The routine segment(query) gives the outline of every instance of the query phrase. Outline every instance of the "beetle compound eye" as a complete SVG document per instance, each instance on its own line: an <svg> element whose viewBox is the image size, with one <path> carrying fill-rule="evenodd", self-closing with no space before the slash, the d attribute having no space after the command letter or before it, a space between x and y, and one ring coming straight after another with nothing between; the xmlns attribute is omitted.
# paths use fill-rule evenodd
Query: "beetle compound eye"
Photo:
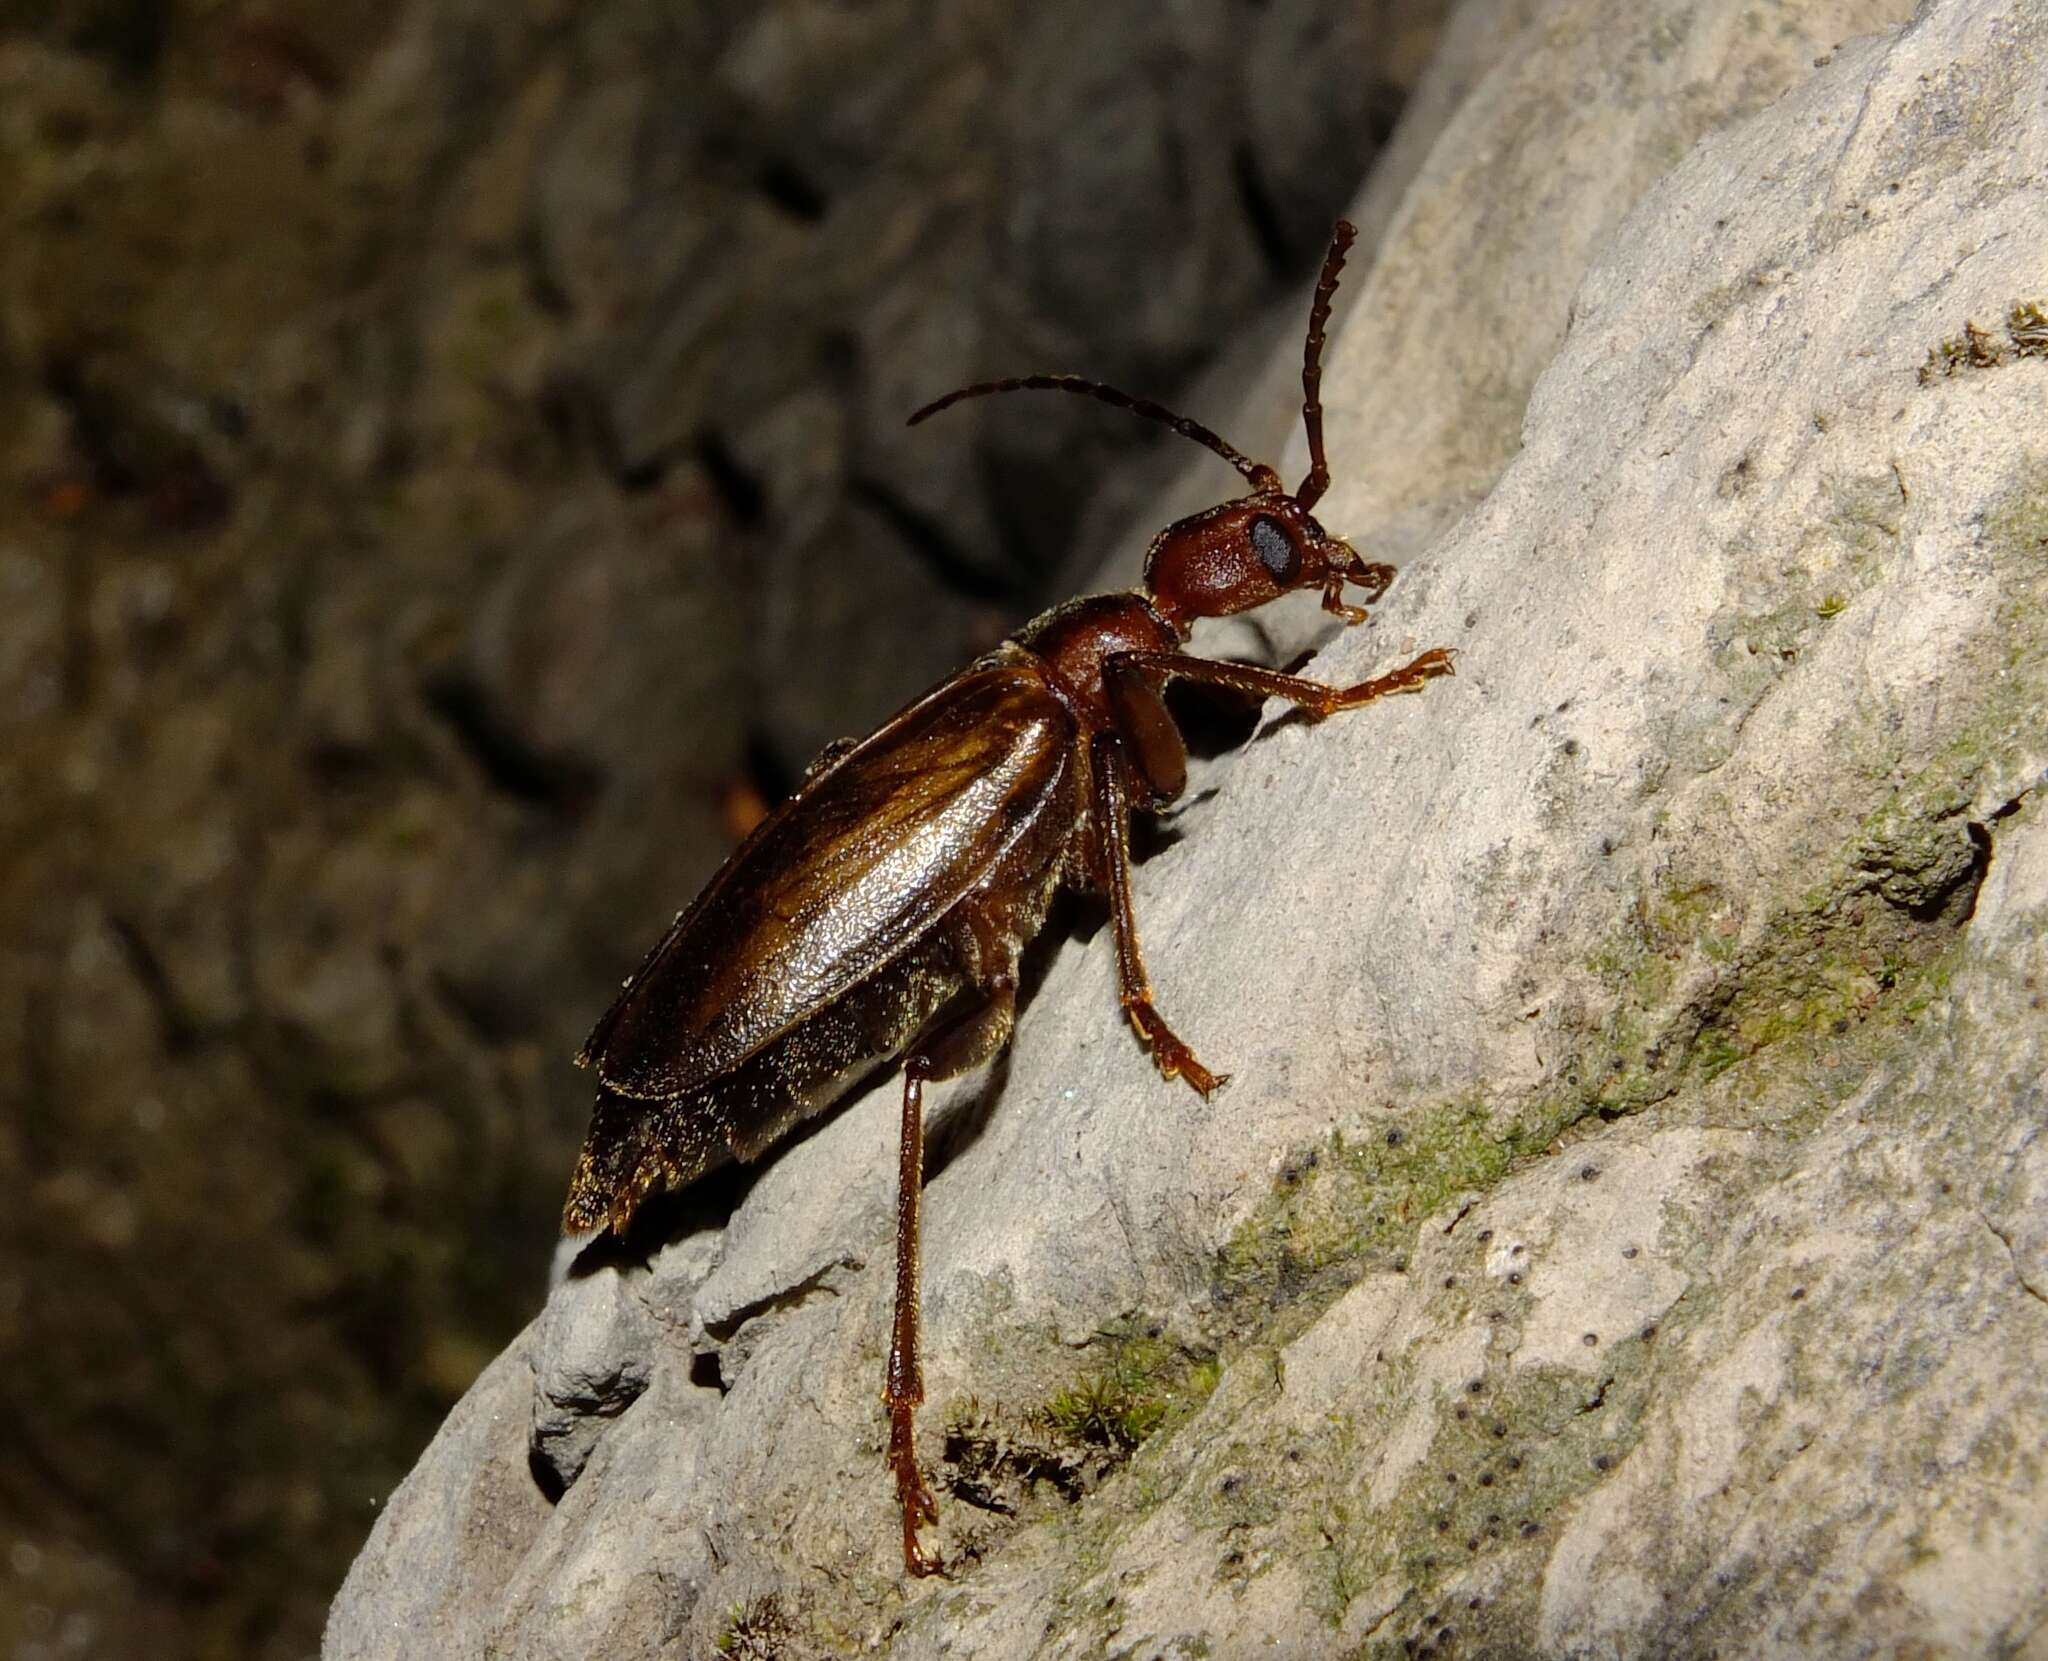
<svg viewBox="0 0 2048 1661"><path fill-rule="evenodd" d="M1253 546L1258 557L1278 585L1289 586L1298 579L1301 567L1301 558L1298 548L1283 526L1274 518L1263 515L1254 519L1250 533Z"/></svg>

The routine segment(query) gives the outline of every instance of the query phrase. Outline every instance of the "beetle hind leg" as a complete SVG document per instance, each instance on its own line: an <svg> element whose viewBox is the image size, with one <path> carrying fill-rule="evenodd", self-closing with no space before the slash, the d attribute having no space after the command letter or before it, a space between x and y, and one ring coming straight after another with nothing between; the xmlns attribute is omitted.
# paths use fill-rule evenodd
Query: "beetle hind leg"
<svg viewBox="0 0 2048 1661"><path fill-rule="evenodd" d="M993 976L977 1001L917 1046L905 1061L899 1156L895 1309L883 1396L890 1415L888 1462L896 1481L906 1571L919 1577L939 1572L943 1561L925 1550L918 1538L919 1527L937 1521L937 1507L920 1469L915 1446L915 1412L925 1399L920 1350L921 1196L923 1177L922 1089L925 1082L955 1076L995 1054L1007 1042L1015 1024L1015 972L1006 969Z"/></svg>

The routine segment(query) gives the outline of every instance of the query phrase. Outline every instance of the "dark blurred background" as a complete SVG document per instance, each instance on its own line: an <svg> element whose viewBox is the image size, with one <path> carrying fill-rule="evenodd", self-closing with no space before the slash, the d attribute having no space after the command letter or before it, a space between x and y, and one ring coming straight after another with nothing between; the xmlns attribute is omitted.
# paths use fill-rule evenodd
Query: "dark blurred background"
<svg viewBox="0 0 2048 1661"><path fill-rule="evenodd" d="M1425 60L1446 0L1219 0L1164 7L1002 0L0 0L0 1307L0 1656L299 1657L313 1651L326 1601L385 1496L474 1374L538 1307L588 1091L568 1059L616 984L744 828L828 739L861 730L1099 566L1115 525L1184 457L1127 416L1041 395L970 405L911 433L902 416L953 384L995 373L1066 368L1174 399L1284 304L1290 333L1333 218L1358 188Z"/></svg>

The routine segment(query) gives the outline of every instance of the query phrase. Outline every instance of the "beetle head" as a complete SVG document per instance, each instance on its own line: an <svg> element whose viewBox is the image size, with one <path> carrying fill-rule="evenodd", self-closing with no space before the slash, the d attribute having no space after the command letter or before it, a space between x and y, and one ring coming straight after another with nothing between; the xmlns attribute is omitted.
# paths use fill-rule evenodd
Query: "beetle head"
<svg viewBox="0 0 2048 1661"><path fill-rule="evenodd" d="M1324 608L1352 623L1364 619L1365 611L1342 600L1345 583L1362 586L1366 603L1377 599L1393 576L1392 567L1365 562L1347 541L1330 535L1299 500L1280 489L1276 480L1272 488L1177 521L1155 537L1146 558L1145 585L1159 611L1183 630L1195 618L1234 615L1266 604L1289 592L1322 590Z"/></svg>

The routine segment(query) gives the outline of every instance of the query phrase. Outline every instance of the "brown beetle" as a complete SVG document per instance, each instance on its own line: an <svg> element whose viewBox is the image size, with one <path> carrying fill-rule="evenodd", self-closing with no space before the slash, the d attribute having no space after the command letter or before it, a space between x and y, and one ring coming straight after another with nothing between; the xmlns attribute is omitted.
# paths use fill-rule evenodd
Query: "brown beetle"
<svg viewBox="0 0 2048 1661"><path fill-rule="evenodd" d="M1323 331L1353 228L1339 223L1316 290L1304 352L1304 418L1313 465L1297 492L1203 427L1159 406L1072 376L1035 376L967 386L917 412L912 424L965 397L1031 387L1083 393L1171 426L1237 467L1252 493L1172 524L1150 544L1141 590L1076 599L1034 619L995 651L916 700L864 741L829 747L790 798L758 825L632 976L578 1057L600 1079L593 1119L564 1212L566 1231L624 1230L656 1189L681 1187L729 1157L752 1162L882 1060L905 1054L897 1215L896 1305L885 1392L907 1570L925 1575L940 1567L917 1537L937 1511L915 1457L913 1417L924 1396L918 1342L922 1087L991 1058L1012 1034L1019 958L1062 886L1108 894L1124 1010L1165 1078L1183 1077L1205 1097L1221 1083L1156 1012L1130 898L1129 814L1171 804L1186 784L1186 749L1161 689L1173 677L1294 702L1320 718L1452 673L1451 652L1437 648L1388 674L1346 689L1183 652L1194 619L1242 613L1297 590L1321 590L1323 607L1353 624L1367 615L1341 598L1348 582L1376 601L1394 574L1327 533L1310 514L1328 484L1319 393Z"/></svg>

